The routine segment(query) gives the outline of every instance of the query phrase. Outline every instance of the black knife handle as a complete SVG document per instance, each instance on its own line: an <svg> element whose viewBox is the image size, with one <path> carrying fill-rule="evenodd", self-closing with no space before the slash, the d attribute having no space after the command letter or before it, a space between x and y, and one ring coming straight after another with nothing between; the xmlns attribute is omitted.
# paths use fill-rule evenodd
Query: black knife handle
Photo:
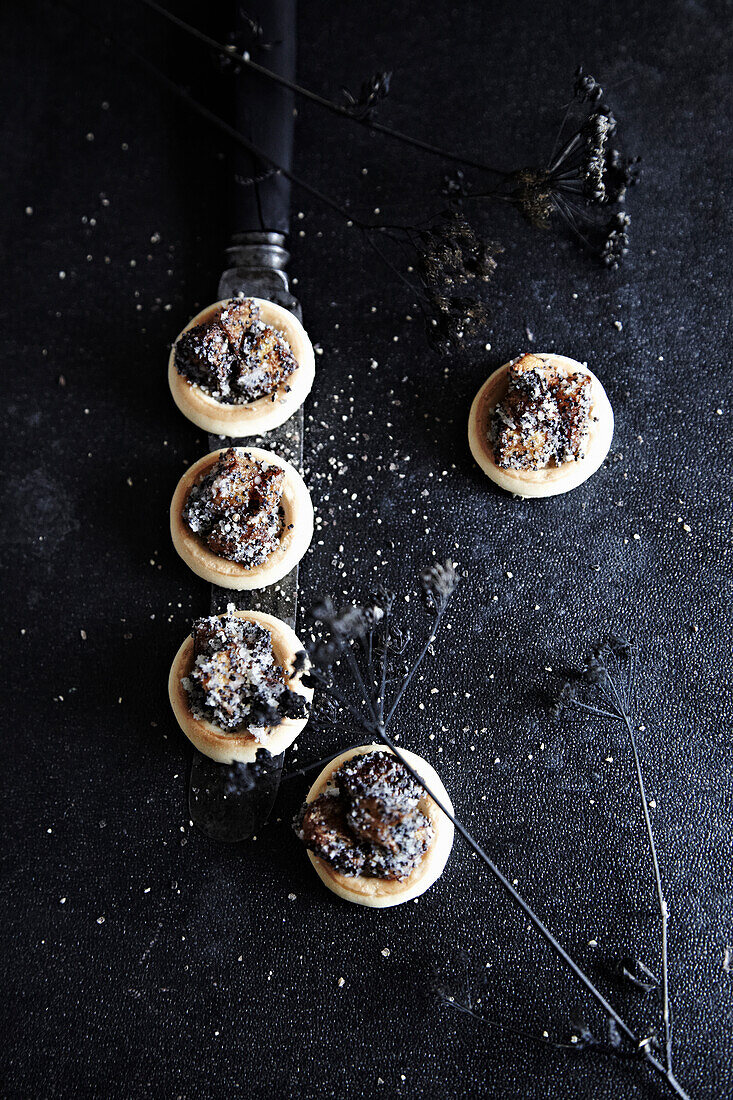
<svg viewBox="0 0 733 1100"><path fill-rule="evenodd" d="M236 79L236 125L239 131L278 164L289 170L292 162L294 119L294 93L243 66ZM295 77L296 47L296 0L236 0L237 43L248 51L253 61L291 80ZM289 230L290 181L242 148L235 163L238 180L235 193L235 224L238 232L265 231L287 234Z"/></svg>

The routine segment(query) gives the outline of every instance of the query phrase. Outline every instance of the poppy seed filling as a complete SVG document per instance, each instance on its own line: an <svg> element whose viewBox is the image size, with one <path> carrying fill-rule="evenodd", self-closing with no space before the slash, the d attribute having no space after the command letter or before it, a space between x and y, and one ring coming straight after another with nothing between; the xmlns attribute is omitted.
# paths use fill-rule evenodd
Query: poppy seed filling
<svg viewBox="0 0 733 1100"><path fill-rule="evenodd" d="M539 356L527 354L512 362L508 370L508 390L492 412L488 428L488 436L496 465L504 469L533 470L583 459L589 438L592 380L585 372L563 370Z"/></svg>
<svg viewBox="0 0 733 1100"><path fill-rule="evenodd" d="M327 791L302 808L294 823L295 831L306 847L343 875L360 875L388 880L406 879L419 863L434 838L434 829L428 818L417 808L424 791L392 753L378 750L355 756L341 766L330 778L336 789Z"/></svg>
<svg viewBox="0 0 733 1100"><path fill-rule="evenodd" d="M284 530L284 519L280 505L285 477L283 468L254 459L248 452L230 448L223 452L202 479L191 487L184 505L182 515L190 530L202 539L212 552L220 557L251 567L259 565L277 548Z"/></svg>
<svg viewBox="0 0 733 1100"><path fill-rule="evenodd" d="M259 740L266 728L277 724L284 718L303 715L303 699L288 688L282 668L275 662L270 632L261 624L233 615L233 605L229 605L226 615L200 618L193 624L194 659L191 671L181 682L187 694L190 710L195 718L210 721L225 732L249 731Z"/></svg>
<svg viewBox="0 0 733 1100"><path fill-rule="evenodd" d="M220 403L233 405L248 404L268 395L275 399L276 391L296 369L298 364L284 335L260 320L260 309L253 299L229 299L209 320L184 332L175 343L174 361L177 371L190 382L198 386Z"/></svg>

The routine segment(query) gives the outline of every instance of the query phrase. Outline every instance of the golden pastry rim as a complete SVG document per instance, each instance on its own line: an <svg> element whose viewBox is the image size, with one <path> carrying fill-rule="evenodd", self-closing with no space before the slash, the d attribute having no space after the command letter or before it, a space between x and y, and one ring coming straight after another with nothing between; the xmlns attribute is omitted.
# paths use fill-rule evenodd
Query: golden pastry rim
<svg viewBox="0 0 733 1100"><path fill-rule="evenodd" d="M229 764L235 762L250 763L255 761L257 750L262 747L267 749L274 758L290 746L307 724L309 715L301 719L286 718L279 726L267 729L262 742L249 733L226 733L210 721L195 718L190 709L186 692L180 681L189 674L193 666L193 639L189 634L177 652L170 669L168 687L170 703L181 730L200 752L219 763ZM313 689L301 683L306 670L291 675L296 653L304 649L294 631L280 619L262 612L234 610L233 614L237 617L258 623L270 632L275 660L284 670L289 688L304 696L309 706L313 697Z"/></svg>
<svg viewBox="0 0 733 1100"><path fill-rule="evenodd" d="M298 365L290 377L275 390L276 400L272 401L272 395L266 395L247 405L228 405L218 401L178 372L175 365L175 345L182 334L209 319L217 309L234 299L228 298L215 302L201 310L178 334L169 354L168 375L169 386L175 403L181 412L198 427L212 434L238 438L263 434L285 423L303 403L311 390L315 375L315 359L312 344L300 321L287 309L271 301L252 297L260 307L262 321L284 333Z"/></svg>
<svg viewBox="0 0 733 1100"><path fill-rule="evenodd" d="M188 493L196 480L209 469L227 448L220 448L202 457L187 470L178 482L171 501L170 512L171 537L176 551L189 568L201 578L221 587L238 591L260 589L278 582L297 565L309 547L314 532L314 513L309 492L301 476L293 465L273 452L245 445L238 445L235 450L246 452L258 460L281 467L285 472L281 503L284 513L284 530L278 547L259 565L251 567L219 557L211 551L197 535L192 532L182 517L182 510ZM294 525L291 530L286 529L288 524Z"/></svg>
<svg viewBox="0 0 733 1100"><path fill-rule="evenodd" d="M566 356L538 351L530 353L554 364L587 374L592 381L591 415L598 414L598 420L590 423L590 435L585 457L578 461L534 471L505 470L496 465L486 435L489 414L507 390L503 383L513 360L496 369L483 384L474 398L469 415L468 432L469 446L474 459L488 477L501 488L517 496L528 498L540 498L562 494L579 486L598 470L608 454L614 433L614 418L611 406L602 383L588 367Z"/></svg>
<svg viewBox="0 0 733 1100"><path fill-rule="evenodd" d="M407 879L402 881L390 881L364 876L346 876L336 871L327 863L310 851L306 851L310 861L324 885L345 900L368 907L382 908L404 903L417 897L430 888L442 874L452 849L454 834L454 824L427 795L423 794L419 804L420 810L428 816L435 829L433 841L420 862ZM392 752L385 745L376 743L349 749L327 764L311 787L305 800L308 804L326 789L330 776L344 763L355 756L378 750ZM405 749L400 749L406 760L432 789L448 810L453 814L453 805L441 780L430 764L417 754Z"/></svg>

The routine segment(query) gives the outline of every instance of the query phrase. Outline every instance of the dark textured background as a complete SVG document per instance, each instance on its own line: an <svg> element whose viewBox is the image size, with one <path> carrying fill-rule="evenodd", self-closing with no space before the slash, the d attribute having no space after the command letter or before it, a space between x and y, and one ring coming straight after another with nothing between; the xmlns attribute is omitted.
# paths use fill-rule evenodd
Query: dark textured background
<svg viewBox="0 0 733 1100"><path fill-rule="evenodd" d="M378 577L405 591L426 560L451 554L468 573L441 638L398 722L402 741L437 765L460 813L551 926L642 1031L656 1019L653 1005L600 977L599 957L633 951L658 969L658 940L651 875L627 745L618 729L570 718L550 720L542 698L611 624L637 639L642 661L637 720L668 899L676 1067L694 1098L732 1094L733 1008L725 948L733 943L730 629L730 210L730 6L689 0L641 4L374 2L365 6L307 2L299 14L299 77L330 96L384 67L396 73L381 119L511 168L547 156L579 61L604 81L630 151L644 155L644 183L631 195L633 249L619 273L599 271L560 236L530 230L505 209L478 220L506 246L493 290L492 348L445 363L428 350L408 295L351 231L301 192L294 195L293 273L311 337L323 350L306 416L305 470L321 525L301 571L303 603L322 592L363 595ZM170 400L165 374L168 344L194 311L213 298L229 233L227 146L133 66L51 6L32 0L4 8L0 38L3 123L2 189L4 445L5 838L1 903L4 1096L187 1097L638 1097L656 1094L644 1068L530 1046L440 1004L439 989L526 1029L567 1037L576 1013L600 1028L596 1013L459 842L440 882L416 904L378 913L347 905L322 889L288 827L306 783L284 786L273 820L254 840L235 849L213 846L190 829L183 796L189 751L167 708L167 666L194 616L208 611L209 589L182 566L169 545L166 508L178 476L207 446ZM498 494L474 467L464 439L470 398L491 369L529 345L539 348L586 359L605 384L616 413L617 432L606 467L569 497L523 503ZM440 186L444 165L302 107L297 126L296 169L325 191L400 216ZM110 9L112 22L225 113L226 89L209 57L132 4ZM349 728L301 737L297 755L303 764L354 739ZM226 29L227 13L178 4L211 29ZM405 622L417 625L416 601L404 604Z"/></svg>

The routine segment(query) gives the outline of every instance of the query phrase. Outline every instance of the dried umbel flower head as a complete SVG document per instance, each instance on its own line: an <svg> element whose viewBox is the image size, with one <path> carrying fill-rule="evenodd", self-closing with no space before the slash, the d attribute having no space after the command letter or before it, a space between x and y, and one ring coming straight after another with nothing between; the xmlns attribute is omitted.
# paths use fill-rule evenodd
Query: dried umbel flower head
<svg viewBox="0 0 733 1100"><path fill-rule="evenodd" d="M428 606L433 610L441 612L447 605L454 592L459 580L458 572L452 561L448 560L444 563L437 563L431 566L422 573L421 579Z"/></svg>
<svg viewBox="0 0 733 1100"><path fill-rule="evenodd" d="M622 258L628 250L629 239L628 234L628 229L630 222L630 216L623 212L619 212L606 224L604 238L600 247L599 257L604 266L614 269L618 267Z"/></svg>
<svg viewBox="0 0 733 1100"><path fill-rule="evenodd" d="M392 73L381 71L374 74L362 83L359 93L355 97L347 88L342 89L346 102L345 109L354 117L360 120L368 120L372 118L378 105L385 99L389 92Z"/></svg>
<svg viewBox="0 0 733 1100"><path fill-rule="evenodd" d="M416 268L422 286L428 321L428 335L434 345L444 350L482 332L489 322L489 311L483 284L488 283L497 266L495 255L502 250L495 242L479 238L461 212L454 210L439 215L428 229L419 231L419 254Z"/></svg>
<svg viewBox="0 0 733 1100"><path fill-rule="evenodd" d="M635 653L632 643L616 635L611 635L603 641L594 645L585 661L582 674L576 677L574 683L567 679L552 698L551 706L553 715L558 718L565 710L579 709L602 716L620 718L619 708L624 701L628 686L621 674L624 667L628 668ZM602 690L602 708L590 705L580 698L579 688L584 685ZM619 693L614 697L607 694L612 672L615 676L616 688Z"/></svg>
<svg viewBox="0 0 733 1100"><path fill-rule="evenodd" d="M575 97L581 102L589 100L594 102L600 100L603 96L603 90L599 83L589 74L585 73L583 66L581 64L576 71L575 77L574 90Z"/></svg>
<svg viewBox="0 0 733 1100"><path fill-rule="evenodd" d="M311 614L314 620L328 627L332 635L338 638L349 639L361 638L370 626L370 615L363 606L351 604L338 610L331 599L327 598L316 604L312 609Z"/></svg>
<svg viewBox="0 0 733 1100"><path fill-rule="evenodd" d="M547 170L542 169L524 168L516 172L513 177L514 189L512 196L516 204L528 221L536 227L546 229L550 227L550 220L555 208L551 178Z"/></svg>
<svg viewBox="0 0 733 1100"><path fill-rule="evenodd" d="M330 598L320 600L311 611L311 617L320 627L318 638L309 644L307 658L304 653L296 658L296 671L310 664L304 682L309 686L320 686L340 702L368 735L383 733L415 672L423 660L458 583L458 573L452 562L434 563L422 572L421 580L431 621L427 640L411 664L406 654L412 640L411 632L394 621L395 593L380 586L375 595L363 604L351 604L339 609ZM336 687L332 679L339 668L342 676L350 677L361 701L367 705L367 714L359 716ZM396 686L392 700L387 706L385 693Z"/></svg>
<svg viewBox="0 0 733 1100"><path fill-rule="evenodd" d="M624 159L614 142L618 127L612 111L603 102L603 90L599 83L581 68L576 72L575 97L584 112L580 117L576 115L574 131L558 153L554 154L547 168L526 167L511 175L509 197L531 224L544 229L551 228L556 216L569 227L582 244L607 267L616 268L627 251L629 216L618 211L611 213L609 207L623 203L627 187L638 180L639 159Z"/></svg>

